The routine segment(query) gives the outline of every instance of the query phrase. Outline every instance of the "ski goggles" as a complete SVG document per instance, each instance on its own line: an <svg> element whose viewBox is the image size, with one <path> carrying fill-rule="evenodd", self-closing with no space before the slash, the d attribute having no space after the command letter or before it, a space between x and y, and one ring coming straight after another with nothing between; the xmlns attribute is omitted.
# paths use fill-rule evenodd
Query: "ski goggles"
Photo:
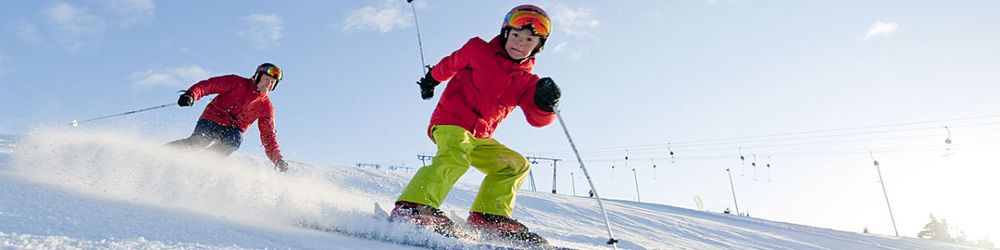
<svg viewBox="0 0 1000 250"><path fill-rule="evenodd" d="M282 71L277 66L269 65L264 65L266 66L262 66L256 70L274 78L279 82L282 78Z"/></svg>
<svg viewBox="0 0 1000 250"><path fill-rule="evenodd" d="M507 18L507 25L514 28L522 28L526 26L530 26L536 35L543 37L548 37L550 33L550 20L545 16L535 11L527 10L522 10L520 11L516 11L510 14Z"/></svg>

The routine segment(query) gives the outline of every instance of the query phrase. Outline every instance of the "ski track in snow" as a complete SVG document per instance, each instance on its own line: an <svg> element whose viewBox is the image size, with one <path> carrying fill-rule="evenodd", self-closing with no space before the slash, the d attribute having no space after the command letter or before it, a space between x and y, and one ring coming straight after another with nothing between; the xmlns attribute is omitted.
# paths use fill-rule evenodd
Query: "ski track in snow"
<svg viewBox="0 0 1000 250"><path fill-rule="evenodd" d="M279 248L310 249L409 249L413 247L321 232L294 226L309 224L361 233L370 232L387 235L397 240L430 242L437 248L465 248L471 245L424 231L375 220L371 213L373 202L389 207L409 178L399 173L351 167L294 163L287 174L275 174L266 158L236 154L225 159L208 153L177 151L134 135L111 131L49 129L37 131L26 137L0 136L0 219L0 248L165 249L206 249ZM605 202L615 236L623 249L970 249L966 247L910 238L870 235L698 211L662 205L611 200ZM607 232L597 202L590 198L522 191L513 216L557 246L585 249L606 248ZM479 186L458 183L441 209L465 216Z"/></svg>

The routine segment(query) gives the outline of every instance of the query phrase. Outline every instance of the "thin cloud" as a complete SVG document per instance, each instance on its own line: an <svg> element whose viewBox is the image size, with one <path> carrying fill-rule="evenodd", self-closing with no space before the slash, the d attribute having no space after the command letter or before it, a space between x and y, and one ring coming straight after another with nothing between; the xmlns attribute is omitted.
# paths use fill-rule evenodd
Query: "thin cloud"
<svg viewBox="0 0 1000 250"><path fill-rule="evenodd" d="M592 9L586 8L580 8L574 9L561 4L556 4L552 6L551 17L554 23L552 28L554 31L563 33L576 38L586 38L592 36L593 31L600 27L600 22L592 17L591 18Z"/></svg>
<svg viewBox="0 0 1000 250"><path fill-rule="evenodd" d="M110 0L105 2L107 8L121 19L119 24L121 28L129 27L136 24L149 24L155 16L156 8L155 2L152 0Z"/></svg>
<svg viewBox="0 0 1000 250"><path fill-rule="evenodd" d="M40 33L38 29L35 24L27 21L21 20L14 26L15 33L20 39L29 43L36 44L40 43L43 41Z"/></svg>
<svg viewBox="0 0 1000 250"><path fill-rule="evenodd" d="M886 37L901 30L901 28L899 24L892 22L885 22L877 21L872 24L866 33L864 37L863 37L858 40L867 40L871 38L877 37L879 36Z"/></svg>
<svg viewBox="0 0 1000 250"><path fill-rule="evenodd" d="M402 28L411 26L412 15L406 12L405 7L401 1L391 0L385 0L381 6L367 6L351 11L345 19L345 24L342 29L345 30L376 30L382 33L386 33L396 28Z"/></svg>
<svg viewBox="0 0 1000 250"><path fill-rule="evenodd" d="M279 42L283 35L284 23L282 18L276 15L260 14L253 14L240 18L244 26L237 32L239 36L246 38L256 49L265 49L278 46Z"/></svg>
<svg viewBox="0 0 1000 250"><path fill-rule="evenodd" d="M549 5L547 9L553 22L552 30L558 33L564 34L578 41L568 42L567 39L559 39L561 42L551 47L554 54L565 56L575 61L582 60L589 51L589 47L580 43L593 37L595 32L600 28L601 22L592 17L593 10L589 8L574 8L558 3Z"/></svg>
<svg viewBox="0 0 1000 250"><path fill-rule="evenodd" d="M56 37L59 43L70 50L77 50L86 46L90 46L98 44L102 40L105 29L104 21L98 17L90 14L87 8L79 7L69 3L61 2L41 11L41 13L47 23L57 32Z"/></svg>
<svg viewBox="0 0 1000 250"><path fill-rule="evenodd" d="M198 65L188 65L186 66L171 68L151 69L140 72L135 72L129 77L134 85L145 88L161 86L172 87L186 87L198 81L206 79L212 74Z"/></svg>
<svg viewBox="0 0 1000 250"><path fill-rule="evenodd" d="M564 55L575 61L578 61L584 58L584 57L589 51L589 47L575 45L571 45L567 42L562 42L555 45L553 49L552 49L554 54Z"/></svg>
<svg viewBox="0 0 1000 250"><path fill-rule="evenodd" d="M555 53L560 53L564 51L567 45L566 42L562 42L562 43L557 44L553 49Z"/></svg>

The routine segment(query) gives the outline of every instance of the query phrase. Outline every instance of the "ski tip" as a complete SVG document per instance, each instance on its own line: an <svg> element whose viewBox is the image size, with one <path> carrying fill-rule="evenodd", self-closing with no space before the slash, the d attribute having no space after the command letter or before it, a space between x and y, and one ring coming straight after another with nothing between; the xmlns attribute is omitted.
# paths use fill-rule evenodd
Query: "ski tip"
<svg viewBox="0 0 1000 250"><path fill-rule="evenodd" d="M374 202L374 209L373 213L376 218L381 219L387 219L390 217L389 216L388 212L384 209L382 207L378 202Z"/></svg>

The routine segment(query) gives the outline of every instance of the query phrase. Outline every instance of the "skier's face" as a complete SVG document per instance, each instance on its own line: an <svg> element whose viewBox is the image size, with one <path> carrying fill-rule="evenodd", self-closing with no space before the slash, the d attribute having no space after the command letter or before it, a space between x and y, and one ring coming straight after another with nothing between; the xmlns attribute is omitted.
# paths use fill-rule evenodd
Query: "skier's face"
<svg viewBox="0 0 1000 250"><path fill-rule="evenodd" d="M271 91L277 81L276 79L266 74L260 74L260 80L257 84L257 92L263 93L264 95L268 95Z"/></svg>
<svg viewBox="0 0 1000 250"><path fill-rule="evenodd" d="M509 30L507 41L505 45L505 50L511 58L518 60L524 59L531 55L531 53L540 44L541 37L536 35L529 29L521 29L517 30Z"/></svg>

